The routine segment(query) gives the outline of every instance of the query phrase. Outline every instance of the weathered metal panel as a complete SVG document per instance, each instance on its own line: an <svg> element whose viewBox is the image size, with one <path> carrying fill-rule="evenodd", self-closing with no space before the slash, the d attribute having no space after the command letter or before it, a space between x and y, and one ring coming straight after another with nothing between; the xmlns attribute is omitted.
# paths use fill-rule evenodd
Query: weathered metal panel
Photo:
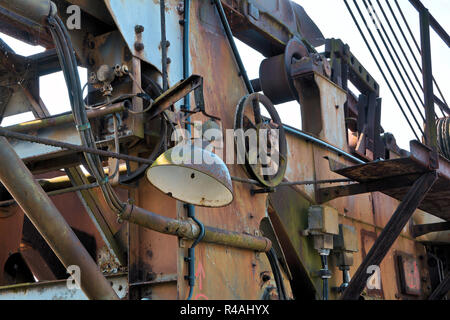
<svg viewBox="0 0 450 320"><path fill-rule="evenodd" d="M105 0L105 3L109 10L111 15L125 40L131 52L136 56L156 67L158 70L162 71L161 47L161 28L160 1L144 0L133 1L131 6L129 1L119 0ZM168 68L169 82L173 84L183 78L182 67L182 27L178 21L183 17L178 13L177 8L179 1L171 0L165 0L165 16L166 40L170 42L168 49L168 56L171 61ZM142 32L142 42L145 48L141 51L137 51L134 46L136 38L135 29L136 24L144 27L144 32Z"/></svg>
<svg viewBox="0 0 450 320"><path fill-rule="evenodd" d="M57 281L53 281L37 283L13 285L12 286L0 287L0 300L87 300L86 296L81 289L68 289L67 284L67 280L59 280ZM107 279L111 283L112 287L119 297L121 299L126 298L128 291L127 274L117 274L119 275L108 276Z"/></svg>

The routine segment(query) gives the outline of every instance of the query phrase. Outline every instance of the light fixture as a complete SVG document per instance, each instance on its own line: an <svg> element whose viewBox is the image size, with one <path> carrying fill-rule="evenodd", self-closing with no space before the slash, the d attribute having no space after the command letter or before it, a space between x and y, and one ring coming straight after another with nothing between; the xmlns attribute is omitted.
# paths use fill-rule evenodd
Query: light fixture
<svg viewBox="0 0 450 320"><path fill-rule="evenodd" d="M233 200L233 189L230 174L227 167L220 157L208 150L195 146L195 144L188 143L186 144L178 145L166 151L158 157L146 173L147 177L151 184L164 193L178 200L194 205L208 207L222 207L230 204Z"/></svg>

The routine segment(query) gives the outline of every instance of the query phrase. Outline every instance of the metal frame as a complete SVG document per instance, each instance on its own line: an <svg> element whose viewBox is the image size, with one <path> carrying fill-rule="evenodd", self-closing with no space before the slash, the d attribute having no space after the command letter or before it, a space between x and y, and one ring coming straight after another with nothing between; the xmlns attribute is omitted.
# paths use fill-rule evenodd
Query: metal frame
<svg viewBox="0 0 450 320"><path fill-rule="evenodd" d="M369 252L357 270L344 293L342 299L345 300L357 300L365 286L367 281L371 275L367 271L369 267L374 265L379 266L387 253L412 215L431 188L437 179L437 173L433 171L422 175L413 185L377 239Z"/></svg>

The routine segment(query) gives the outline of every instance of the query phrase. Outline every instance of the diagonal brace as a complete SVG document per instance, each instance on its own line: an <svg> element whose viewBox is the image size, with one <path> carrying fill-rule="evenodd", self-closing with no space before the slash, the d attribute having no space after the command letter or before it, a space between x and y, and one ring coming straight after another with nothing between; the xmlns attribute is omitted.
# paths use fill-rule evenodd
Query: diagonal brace
<svg viewBox="0 0 450 320"><path fill-rule="evenodd" d="M442 300L446 294L447 294L450 289L450 273L448 273L444 279L433 292L429 297L428 300Z"/></svg>
<svg viewBox="0 0 450 320"><path fill-rule="evenodd" d="M424 174L415 182L406 195L377 239L369 252L354 275L343 295L342 300L357 300L364 288L368 279L372 274L367 273L369 266L379 266L389 250L414 212L430 190L438 177L436 172L432 171Z"/></svg>

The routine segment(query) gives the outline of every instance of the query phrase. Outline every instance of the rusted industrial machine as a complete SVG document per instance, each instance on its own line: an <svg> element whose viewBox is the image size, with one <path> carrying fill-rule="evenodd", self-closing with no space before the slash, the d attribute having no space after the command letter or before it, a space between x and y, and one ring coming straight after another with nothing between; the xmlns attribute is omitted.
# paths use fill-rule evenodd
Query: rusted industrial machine
<svg viewBox="0 0 450 320"><path fill-rule="evenodd" d="M380 86L341 39L327 39L298 3L287 0L136 0L0 0L0 31L25 42L47 48L43 53L22 57L0 39L0 118L32 111L36 120L0 128L0 299L310 299L443 299L449 290L450 252L450 145L448 105L433 95L429 48L430 24L448 41L448 36L417 0L412 2L421 14L425 118L421 137L411 142L409 151L399 149L392 134L384 132L380 122L381 108ZM39 77L63 70L72 111L51 116L39 95ZM234 41L234 36L264 55L258 79L249 79ZM274 105L297 100L302 114L302 131L283 124ZM88 79L79 79L78 66L87 68ZM435 120L435 102L445 115ZM358 90L358 96L348 88L350 83Z"/></svg>

